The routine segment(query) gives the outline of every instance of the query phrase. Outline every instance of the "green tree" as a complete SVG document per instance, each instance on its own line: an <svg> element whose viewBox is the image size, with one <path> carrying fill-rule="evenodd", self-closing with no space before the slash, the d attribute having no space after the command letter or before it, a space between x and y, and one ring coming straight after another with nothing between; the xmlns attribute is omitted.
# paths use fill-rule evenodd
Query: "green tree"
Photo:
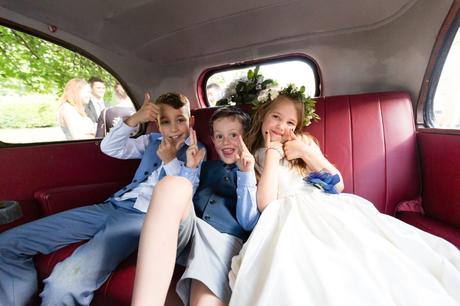
<svg viewBox="0 0 460 306"><path fill-rule="evenodd" d="M85 57L75 52L40 38L2 26L0 26L0 80L2 89L12 89L23 94L34 93L38 93L60 95L67 81L73 78L87 79L91 76L100 76L106 83L108 88L112 88L116 81L111 74L101 67ZM108 89L106 98L110 98L112 91Z"/></svg>

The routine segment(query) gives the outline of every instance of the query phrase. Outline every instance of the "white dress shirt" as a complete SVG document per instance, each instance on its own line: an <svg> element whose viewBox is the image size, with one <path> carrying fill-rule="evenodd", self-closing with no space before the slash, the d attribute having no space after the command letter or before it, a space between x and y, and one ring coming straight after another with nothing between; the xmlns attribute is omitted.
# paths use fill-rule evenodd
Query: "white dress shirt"
<svg viewBox="0 0 460 306"><path fill-rule="evenodd" d="M149 145L150 141L149 135L143 135L135 139L129 137L134 128L127 125L121 120L117 125L113 127L101 143L101 150L106 154L113 157L121 159L138 159L142 158L145 148ZM158 183L158 179L163 168L165 171L166 175L170 175L175 176L179 175L181 168L185 167L184 162L180 161L175 157L173 160L166 164L162 163L156 170L152 172L148 179L141 183L131 191L124 193L121 197L115 198L117 200L136 199L134 207L142 212L146 212L149 206L154 186ZM189 146L190 141L188 137L185 142Z"/></svg>

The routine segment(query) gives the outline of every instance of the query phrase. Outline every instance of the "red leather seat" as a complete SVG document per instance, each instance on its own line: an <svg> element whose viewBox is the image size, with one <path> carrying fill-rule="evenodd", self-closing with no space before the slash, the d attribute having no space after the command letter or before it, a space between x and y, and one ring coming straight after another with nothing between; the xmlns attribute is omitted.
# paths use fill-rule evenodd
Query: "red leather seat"
<svg viewBox="0 0 460 306"><path fill-rule="evenodd" d="M355 193L371 201L381 212L396 216L398 204L419 199L421 190L418 157L417 141L411 102L409 95L403 92L390 92L317 98L317 112L322 119L305 129L317 138L325 155L339 168L344 178L345 192ZM123 262L96 294L92 305L129 305L131 297L135 271L135 254ZM460 246L460 230L439 218L414 213L400 212L399 216L404 220L420 228L441 236ZM195 128L201 142L205 144L208 150L208 159L217 159L209 134L208 122L215 108L193 110L195 118ZM45 278L57 262L70 254L77 245L73 245L46 256L38 256L36 261L40 279ZM52 190L39 193L39 201L46 199L46 206L49 212L58 211L66 201L62 197L62 192L57 197ZM181 271L178 267L175 272L166 305L181 305L174 291L175 283L180 276Z"/></svg>

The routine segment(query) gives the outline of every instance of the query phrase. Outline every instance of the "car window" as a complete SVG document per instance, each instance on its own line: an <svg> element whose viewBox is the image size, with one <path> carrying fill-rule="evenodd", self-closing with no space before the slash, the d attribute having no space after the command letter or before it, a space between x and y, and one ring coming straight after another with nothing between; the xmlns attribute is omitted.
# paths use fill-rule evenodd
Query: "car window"
<svg viewBox="0 0 460 306"><path fill-rule="evenodd" d="M440 76L439 82L436 90L433 102L434 113L435 117L436 127L447 128L451 128L460 129L460 88L459 83L460 61L460 35L458 31L457 32L450 48Z"/></svg>
<svg viewBox="0 0 460 306"><path fill-rule="evenodd" d="M290 83L294 83L297 87L305 86L307 95L314 96L319 94L318 75L314 65L308 61L303 59L294 59L286 58L275 61L261 62L251 65L246 65L242 67L226 69L219 71L211 71L205 85L205 94L206 100L209 106L214 106L220 99L227 98L235 93L235 88L238 80L247 79L248 73L250 71L254 72L258 66L258 73L262 76L263 80L272 80L276 83L274 87L279 88L286 86Z"/></svg>
<svg viewBox="0 0 460 306"><path fill-rule="evenodd" d="M114 108L121 114L125 115L134 111L134 107L125 90L109 72L94 62L78 53L46 40L5 26L0 26L0 142L13 144L18 143L22 144L29 143L89 139L104 136L107 125L111 125L115 122L107 122L101 115Z"/></svg>

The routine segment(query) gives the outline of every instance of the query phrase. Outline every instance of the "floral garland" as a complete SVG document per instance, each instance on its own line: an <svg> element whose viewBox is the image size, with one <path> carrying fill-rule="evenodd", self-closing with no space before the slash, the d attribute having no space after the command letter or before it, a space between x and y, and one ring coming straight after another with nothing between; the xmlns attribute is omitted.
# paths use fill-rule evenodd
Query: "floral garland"
<svg viewBox="0 0 460 306"><path fill-rule="evenodd" d="M286 96L295 100L301 101L304 106L304 119L303 123L305 127L309 125L313 122L311 121L316 121L321 118L315 113L315 107L316 101L309 96L305 95L305 86L301 86L299 90L294 84L290 84L284 88L279 91L274 91L271 89L260 95L257 100L252 103L255 109L259 108L262 105L277 98L279 94L280 95Z"/></svg>

